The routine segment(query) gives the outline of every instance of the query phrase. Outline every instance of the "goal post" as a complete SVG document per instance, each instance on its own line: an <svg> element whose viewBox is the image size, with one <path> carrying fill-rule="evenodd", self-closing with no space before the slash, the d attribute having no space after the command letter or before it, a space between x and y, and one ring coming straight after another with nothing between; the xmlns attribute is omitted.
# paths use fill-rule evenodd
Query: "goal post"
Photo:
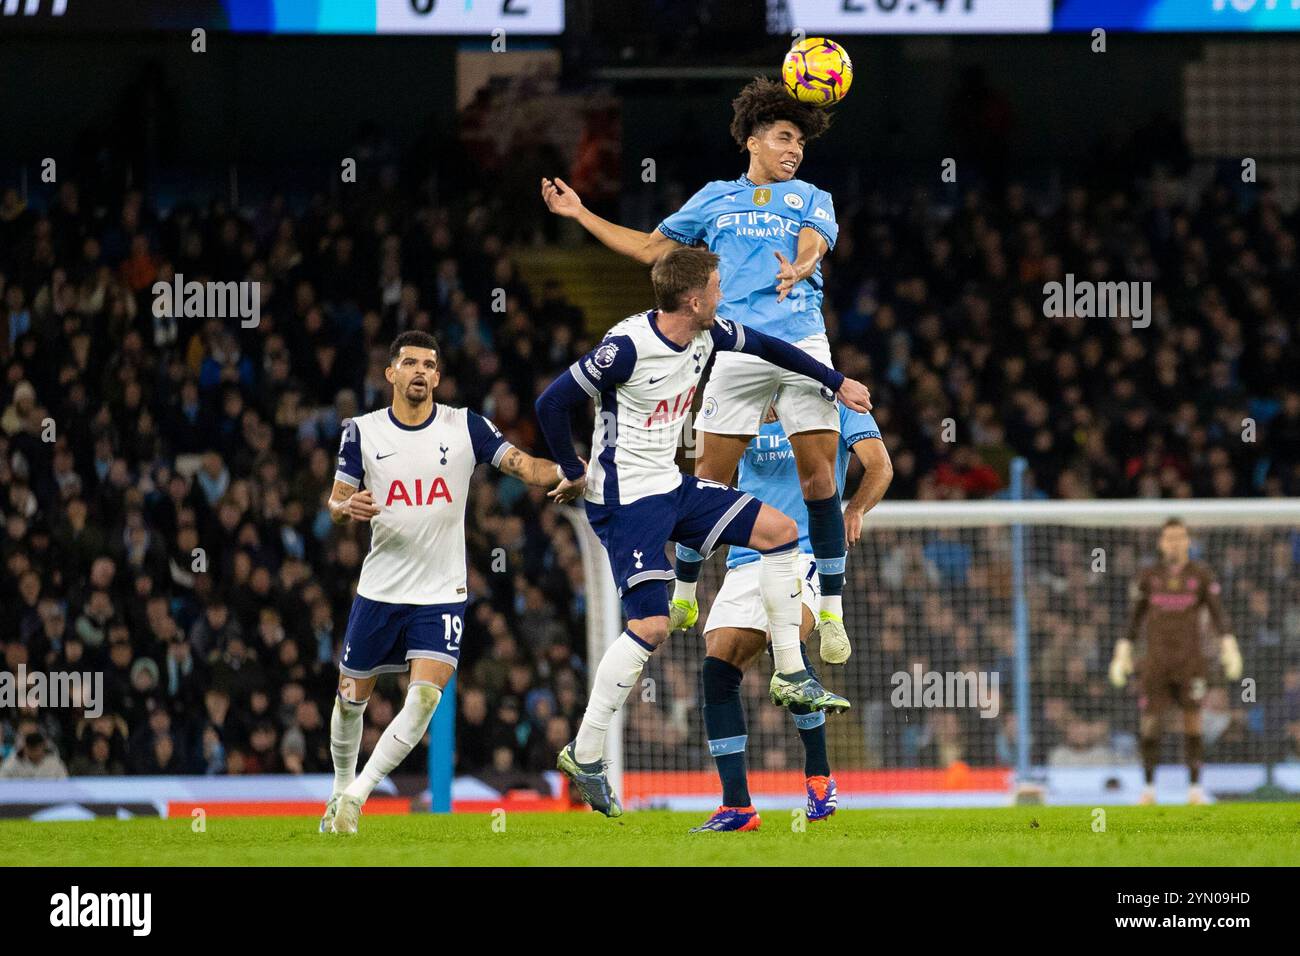
<svg viewBox="0 0 1300 956"><path fill-rule="evenodd" d="M1106 680L1110 653L1128 623L1131 587L1140 568L1155 559L1157 531L1169 517L1180 517L1191 531L1194 557L1205 561L1220 579L1229 628L1238 635L1246 667L1240 687L1225 680L1206 631L1209 678L1204 708L1206 788L1221 797L1248 796L1278 769L1300 789L1300 722L1287 710L1300 678L1300 499L885 502L867 515L860 544L849 553L844 610L855 653L843 667L824 665L810 641L810 653L826 686L850 698L854 710L826 721L831 766L841 786L841 806L970 806L1006 804L1021 784L1041 787L1050 801L1068 803L1132 802L1141 786L1137 752L1137 680L1118 691ZM718 788L703 729L699 675L704 655L702 629L726 569L723 554L709 559L699 586L701 630L675 634L653 657L609 737L611 772L626 806L706 809L718 804ZM766 702L770 657L754 663L742 686L748 724L751 789L758 807L796 806L802 801L802 749L790 715ZM600 544L575 509L588 585L588 651L591 669L623 625L618 597ZM1187 785L1175 720L1167 733L1156 786L1172 795Z"/></svg>

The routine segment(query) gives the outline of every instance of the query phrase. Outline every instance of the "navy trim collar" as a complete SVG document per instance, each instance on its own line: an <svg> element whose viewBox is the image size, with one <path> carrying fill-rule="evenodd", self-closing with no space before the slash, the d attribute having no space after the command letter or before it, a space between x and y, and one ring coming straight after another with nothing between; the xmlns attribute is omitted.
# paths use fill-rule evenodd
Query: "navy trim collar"
<svg viewBox="0 0 1300 956"><path fill-rule="evenodd" d="M743 174L737 181L744 187L748 187L759 188L759 185L750 179L747 174ZM797 177L793 177L792 179L783 181L774 181L762 188L774 188L775 186L788 184L796 181Z"/></svg>
<svg viewBox="0 0 1300 956"><path fill-rule="evenodd" d="M651 328L663 343L676 352L685 352L689 346L689 343L680 346L668 338L662 333L657 324L657 310L652 309L646 314Z"/></svg>
<svg viewBox="0 0 1300 956"><path fill-rule="evenodd" d="M396 418L391 405L388 409L388 415L391 422L399 428L408 431L416 431L424 428L433 422L436 417L438 405L434 402L432 408L431 413L425 421L416 425L408 425L401 422Z"/></svg>

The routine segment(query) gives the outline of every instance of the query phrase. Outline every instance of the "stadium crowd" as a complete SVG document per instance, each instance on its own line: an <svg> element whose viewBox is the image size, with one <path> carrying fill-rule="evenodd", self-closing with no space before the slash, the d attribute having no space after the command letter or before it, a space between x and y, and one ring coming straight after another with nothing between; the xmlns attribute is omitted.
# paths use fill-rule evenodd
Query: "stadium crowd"
<svg viewBox="0 0 1300 956"><path fill-rule="evenodd" d="M390 401L383 374L391 338L407 328L436 331L445 351L437 400L481 409L521 448L539 447L530 407L537 391L585 347L583 319L554 288L525 288L498 237L449 220L446 210L339 209L323 202L294 216L277 201L244 216L222 206L180 207L161 218L133 191L105 211L100 198L67 181L41 212L26 208L12 189L0 198L0 353L4 374L0 468L5 524L0 648L7 671L103 671L105 714L92 720L65 708L0 709L2 775L319 772L330 770L328 719L339 649L369 529L331 526L326 509L342 421ZM459 682L459 769L509 781L551 766L583 704L584 583L572 528L536 491L483 469L469 505L470 625ZM260 282L260 322L159 316L151 287L177 275L193 280ZM384 682L370 708L364 757L405 693L400 682ZM506 289L504 313L487 310L493 289Z"/></svg>
<svg viewBox="0 0 1300 956"><path fill-rule="evenodd" d="M891 498L978 498L1005 488L1009 459L1020 454L1030 462L1034 485L1052 498L1215 497L1300 494L1300 383L1290 371L1300 359L1300 272L1297 268L1296 215L1285 216L1269 189L1253 204L1217 182L1192 203L1177 201L1172 183L1157 180L1131 192L1067 188L1057 204L1041 209L1017 183L994 200L969 189L943 218L923 190L895 204L874 197L860 204L832 255L827 286L835 306L828 321L838 334L837 367L871 383L883 432L893 445L895 472ZM1152 297L1148 327L1125 315L1109 319L1045 315L1044 284L1065 281L1068 273L1079 282L1150 282ZM944 433L947 418L956 425L956 441Z"/></svg>
<svg viewBox="0 0 1300 956"><path fill-rule="evenodd" d="M547 455L531 413L534 397L616 317L582 315L555 284L530 289L489 214L400 198L395 186L346 205L320 197L298 210L280 197L249 209L181 204L162 215L139 190L111 196L67 180L43 204L27 206L12 188L0 195L0 479L5 577L0 584L0 652L5 670L103 671L106 701L100 718L40 707L0 709L0 777L74 774L327 772L328 717L339 647L366 541L364 528L331 526L325 509L342 421L390 401L383 375L390 338L407 328L435 331L445 350L437 400L480 409L517 445ZM841 238L826 267L827 317L838 368L869 383L896 469L890 499L979 497L1003 493L1012 457L1029 459L1033 494L1066 498L1300 495L1300 407L1296 225L1267 194L1251 206L1220 185L1186 206L1160 185L1123 194L1071 188L1046 208L1016 184L998 197L969 189L947 216L933 197L871 195L840 202ZM457 767L506 788L529 785L572 735L584 701L585 587L573 529L539 491L481 469L468 513L470 613L458 686ZM902 585L908 573L944 575L943 559L925 549L905 557L899 588L876 587L871 555L857 558L869 644L901 658L948 648L953 661L995 659L1006 638L996 622L955 621ZM1034 637L1042 668L1043 747L1086 745L1070 728L1103 674L1110 631L1076 646L1045 623ZM1155 289L1150 327L1133 329L1128 319L1045 318L1041 286L1070 272L1094 280L1152 280ZM155 315L153 284L180 275L189 280L260 282L260 322ZM884 741L867 759L888 764L942 765L959 752L976 763L1006 760L1001 744L934 718ZM683 669L676 707L640 736L660 748L704 737L664 728L688 723L694 684ZM1283 613L1284 590L1240 596L1293 649L1300 621ZM368 712L363 760L405 692L401 680L385 681ZM1289 711L1278 715L1294 755L1300 745L1300 661L1286 659ZM859 678L878 703L888 698L888 670ZM1088 739L1125 730L1093 707ZM1293 574L1298 549L1275 548ZM1248 667L1256 647L1241 624ZM1245 735L1248 716L1229 713Z"/></svg>
<svg viewBox="0 0 1300 956"><path fill-rule="evenodd" d="M933 534L926 529L880 529L849 554L846 607L863 639L847 664L827 671L837 690L855 701L856 720L827 721L832 767L925 768L1015 766L1017 738L1014 675L1014 628L1009 529L978 527ZM1125 632L1130 614L1129 584L1140 567L1152 560L1152 534L1138 530L1032 527L1026 531L1033 715L1031 760L1038 766L1110 765L1136 762L1138 720L1135 681L1123 692L1109 686L1106 669L1116 638ZM1257 762L1300 757L1300 574L1300 536L1292 528L1216 529L1195 536L1223 586L1224 608L1259 685L1248 703L1211 662L1202 719L1208 760ZM658 651L646 672L667 707L631 700L625 764L635 771L702 769L709 759L696 695L702 656L690 638ZM752 678L744 681L751 765L770 770L792 770L802 765L802 749L788 717L766 701L766 681ZM920 708L906 692L896 699L897 674L913 675L922 672L999 675L983 706ZM709 567L700 587L701 607L708 607L721 583L721 568ZM1107 573L1093 573L1095 547L1107 553ZM1179 740L1167 738L1165 760L1177 764Z"/></svg>

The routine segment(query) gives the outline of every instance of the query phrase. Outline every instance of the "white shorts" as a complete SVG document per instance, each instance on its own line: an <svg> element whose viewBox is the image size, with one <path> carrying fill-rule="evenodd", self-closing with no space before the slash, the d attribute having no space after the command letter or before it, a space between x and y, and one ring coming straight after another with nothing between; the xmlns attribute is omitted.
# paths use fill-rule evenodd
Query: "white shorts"
<svg viewBox="0 0 1300 956"><path fill-rule="evenodd" d="M796 373L787 371L753 355L728 351L716 353L712 370L705 388L703 403L695 423L698 430L709 433L740 436L757 436L767 411L775 398L778 417L787 435L816 430L840 431L840 417L834 395L817 381ZM833 363L826 333L818 333L793 344L829 367Z"/></svg>
<svg viewBox="0 0 1300 956"><path fill-rule="evenodd" d="M702 633L721 628L749 629L768 633L767 615L763 604L759 585L761 560L756 560L727 571L722 585L712 604ZM820 588L813 556L801 553L799 566L803 584L803 603L811 612L815 621L817 617L820 598Z"/></svg>

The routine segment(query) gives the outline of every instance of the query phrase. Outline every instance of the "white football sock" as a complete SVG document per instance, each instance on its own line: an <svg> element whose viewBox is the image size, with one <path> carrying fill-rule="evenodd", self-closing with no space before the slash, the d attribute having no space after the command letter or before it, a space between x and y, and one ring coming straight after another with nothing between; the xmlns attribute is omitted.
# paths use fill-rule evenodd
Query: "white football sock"
<svg viewBox="0 0 1300 956"><path fill-rule="evenodd" d="M698 582L685 582L677 579L674 590L673 596L674 600L682 600L690 603L695 601Z"/></svg>
<svg viewBox="0 0 1300 956"><path fill-rule="evenodd" d="M828 611L840 618L843 618L842 599L842 595L822 595L820 602L820 611Z"/></svg>
<svg viewBox="0 0 1300 956"><path fill-rule="evenodd" d="M761 555L760 572L760 592L768 623L776 672L780 674L793 674L805 670L800 648L800 627L802 616L802 584L798 570L799 553L797 548L792 547L780 552Z"/></svg>
<svg viewBox="0 0 1300 956"><path fill-rule="evenodd" d="M404 705L388 725L361 773L345 790L347 795L365 800L379 783L400 764L423 737L442 695L441 689L427 681L417 681L410 684Z"/></svg>
<svg viewBox="0 0 1300 956"><path fill-rule="evenodd" d="M363 715L369 700L358 702L346 701L336 693L330 726L330 747L335 774L333 794L341 793L356 777L356 767L364 725Z"/></svg>
<svg viewBox="0 0 1300 956"><path fill-rule="evenodd" d="M600 661L583 719L577 734L574 751L575 759L580 763L592 763L603 759L606 734L614 713L622 706L650 656L650 651L624 631L605 652Z"/></svg>

